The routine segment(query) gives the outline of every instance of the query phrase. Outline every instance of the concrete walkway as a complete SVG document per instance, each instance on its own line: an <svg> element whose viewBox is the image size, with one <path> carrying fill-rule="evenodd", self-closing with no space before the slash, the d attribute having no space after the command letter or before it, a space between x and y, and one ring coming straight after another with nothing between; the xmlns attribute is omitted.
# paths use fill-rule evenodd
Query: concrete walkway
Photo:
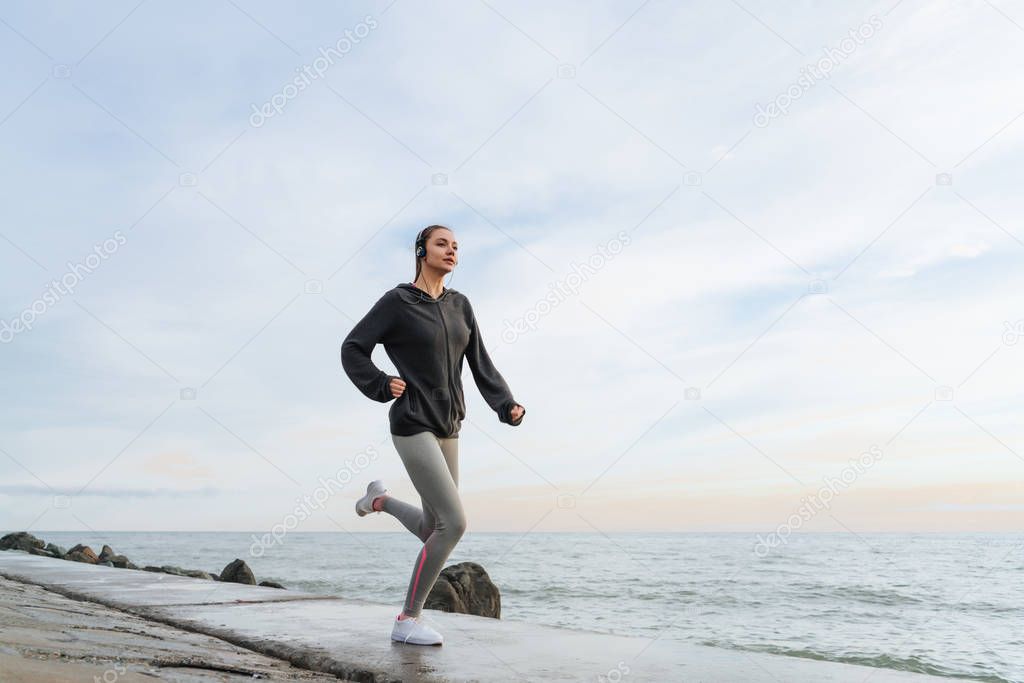
<svg viewBox="0 0 1024 683"><path fill-rule="evenodd" d="M238 683L258 679L264 683L337 683L341 680L332 675L308 671L207 635L173 627L95 603L75 600L38 586L0 577L0 683L90 683L96 681L108 683Z"/></svg>
<svg viewBox="0 0 1024 683"><path fill-rule="evenodd" d="M294 591L211 581L150 572L93 565L32 555L21 551L0 551L0 576L37 585L74 599L91 601L186 630L203 633L310 670L366 682L429 681L602 681L630 683L643 681L762 682L797 681L871 683L938 683L943 678L842 664L682 644L665 638L624 637L427 610L423 613L447 638L442 647L412 646L389 641L389 632L398 607Z"/></svg>

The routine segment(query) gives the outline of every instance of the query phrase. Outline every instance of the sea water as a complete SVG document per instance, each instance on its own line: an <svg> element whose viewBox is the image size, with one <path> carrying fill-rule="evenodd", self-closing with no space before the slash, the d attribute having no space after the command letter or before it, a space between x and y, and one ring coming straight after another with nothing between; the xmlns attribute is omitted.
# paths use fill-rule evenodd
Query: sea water
<svg viewBox="0 0 1024 683"><path fill-rule="evenodd" d="M503 619L698 644L741 651L752 651L997 682L1024 682L1024 534L795 534L774 549L759 545L755 533L489 533L468 531L446 564L468 561L480 563L500 590ZM288 588L391 604L399 611L421 543L409 533L289 532L269 543L255 542L265 532L35 532L38 537L68 548L81 541L98 552L105 542L139 566L168 564L217 573L234 558L245 559L259 580L274 580Z"/></svg>

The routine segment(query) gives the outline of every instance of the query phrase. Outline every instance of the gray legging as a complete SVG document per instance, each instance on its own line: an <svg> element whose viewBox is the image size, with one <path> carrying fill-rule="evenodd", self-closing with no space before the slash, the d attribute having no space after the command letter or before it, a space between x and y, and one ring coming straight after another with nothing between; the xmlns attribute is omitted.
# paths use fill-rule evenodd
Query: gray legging
<svg viewBox="0 0 1024 683"><path fill-rule="evenodd" d="M428 595L450 554L466 530L466 518L458 492L458 438L440 438L427 430L410 436L392 435L392 439L414 486L421 498L422 509L389 496L385 498L382 509L395 517L410 531L425 543L418 554L408 586L403 612L412 617L419 616Z"/></svg>

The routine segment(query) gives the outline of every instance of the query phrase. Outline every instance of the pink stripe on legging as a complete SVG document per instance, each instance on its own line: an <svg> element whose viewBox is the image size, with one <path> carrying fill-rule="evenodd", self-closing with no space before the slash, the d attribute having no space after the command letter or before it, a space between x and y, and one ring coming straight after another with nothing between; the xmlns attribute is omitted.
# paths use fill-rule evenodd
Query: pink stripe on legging
<svg viewBox="0 0 1024 683"><path fill-rule="evenodd" d="M418 566L410 596L409 610L413 608L413 603L415 599L419 577L426 557L426 549L424 545L421 555L421 559Z"/></svg>

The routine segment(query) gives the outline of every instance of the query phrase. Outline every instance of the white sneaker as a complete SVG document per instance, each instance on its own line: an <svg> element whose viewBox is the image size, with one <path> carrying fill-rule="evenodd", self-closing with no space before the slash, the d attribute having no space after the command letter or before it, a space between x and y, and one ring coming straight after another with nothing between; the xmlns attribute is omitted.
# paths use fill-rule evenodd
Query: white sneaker
<svg viewBox="0 0 1024 683"><path fill-rule="evenodd" d="M443 636L437 631L421 621L421 617L407 617L401 620L396 617L391 635L392 640L409 644L424 645L443 645Z"/></svg>
<svg viewBox="0 0 1024 683"><path fill-rule="evenodd" d="M385 494L387 490L381 480L374 480L368 484L366 494L356 502L355 507L356 512L360 517L376 511L372 507L374 499L378 496Z"/></svg>

